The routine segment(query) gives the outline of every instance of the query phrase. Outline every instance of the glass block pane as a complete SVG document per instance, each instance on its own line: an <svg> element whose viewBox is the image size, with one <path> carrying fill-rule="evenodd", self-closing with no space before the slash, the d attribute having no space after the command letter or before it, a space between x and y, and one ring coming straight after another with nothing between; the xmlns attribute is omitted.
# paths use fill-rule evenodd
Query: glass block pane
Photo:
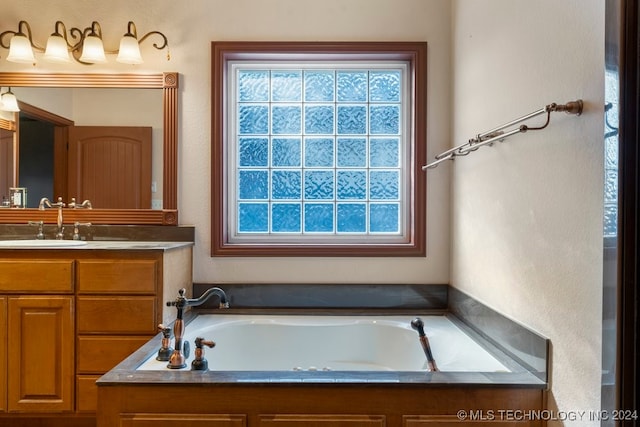
<svg viewBox="0 0 640 427"><path fill-rule="evenodd" d="M268 203L239 203L238 206L238 230L240 233L253 232L268 232Z"/></svg>
<svg viewBox="0 0 640 427"><path fill-rule="evenodd" d="M375 200L397 200L399 197L399 173L395 171L370 171L370 199Z"/></svg>
<svg viewBox="0 0 640 427"><path fill-rule="evenodd" d="M613 203L617 202L618 198L618 170L605 170L605 180L604 203Z"/></svg>
<svg viewBox="0 0 640 427"><path fill-rule="evenodd" d="M370 134L388 134L397 135L399 132L399 120L400 118L399 107L394 105L395 106L370 106Z"/></svg>
<svg viewBox="0 0 640 427"><path fill-rule="evenodd" d="M268 134L268 107L265 105L239 105L238 124L239 134L245 135L248 134Z"/></svg>
<svg viewBox="0 0 640 427"><path fill-rule="evenodd" d="M337 232L354 233L362 233L366 232L366 205L363 203L337 203Z"/></svg>
<svg viewBox="0 0 640 427"><path fill-rule="evenodd" d="M291 199L300 200L302 196L301 173L300 171L285 170L274 170L272 173L272 199Z"/></svg>
<svg viewBox="0 0 640 427"><path fill-rule="evenodd" d="M338 167L362 167L366 166L366 138L338 138L337 143L338 147L337 162Z"/></svg>
<svg viewBox="0 0 640 427"><path fill-rule="evenodd" d="M370 138L370 167L399 167L399 154L400 142L399 138Z"/></svg>
<svg viewBox="0 0 640 427"><path fill-rule="evenodd" d="M271 84L272 86L272 96L271 100L274 102L297 102L301 101L302 95L302 71L273 71Z"/></svg>
<svg viewBox="0 0 640 427"><path fill-rule="evenodd" d="M238 100L241 102L265 102L269 100L269 72L265 70L244 70L238 72L238 80L237 84L238 88Z"/></svg>
<svg viewBox="0 0 640 427"><path fill-rule="evenodd" d="M334 106L305 106L305 114L304 123L305 133L310 134L334 134Z"/></svg>
<svg viewBox="0 0 640 427"><path fill-rule="evenodd" d="M368 77L367 72L355 71L339 71L337 74L337 98L338 102L363 102L367 101L368 83Z"/></svg>
<svg viewBox="0 0 640 427"><path fill-rule="evenodd" d="M287 166L294 167L301 166L301 138L273 138L272 143L272 166L281 166L279 167Z"/></svg>
<svg viewBox="0 0 640 427"><path fill-rule="evenodd" d="M338 200L358 199L362 200L366 199L366 171L338 171L337 192L337 196Z"/></svg>
<svg viewBox="0 0 640 427"><path fill-rule="evenodd" d="M615 237L617 234L617 224L618 216L617 218L618 209L617 204L604 204L604 236L609 237Z"/></svg>
<svg viewBox="0 0 640 427"><path fill-rule="evenodd" d="M333 171L305 171L304 180L304 195L306 199L314 200L318 200L322 199L327 200L332 200L334 197L334 175Z"/></svg>
<svg viewBox="0 0 640 427"><path fill-rule="evenodd" d="M260 170L240 170L238 178L239 195L239 199L244 200L266 200L268 197L268 172Z"/></svg>
<svg viewBox="0 0 640 427"><path fill-rule="evenodd" d="M239 138L239 166L262 166L264 167L268 165L268 138Z"/></svg>
<svg viewBox="0 0 640 427"><path fill-rule="evenodd" d="M619 162L618 161L618 141L617 137L615 138L607 138L605 141L605 169L618 169Z"/></svg>
<svg viewBox="0 0 640 427"><path fill-rule="evenodd" d="M369 230L373 233L380 232L393 233L399 231L399 204L370 204L370 219Z"/></svg>
<svg viewBox="0 0 640 427"><path fill-rule="evenodd" d="M366 134L367 118L366 106L338 106L338 134Z"/></svg>
<svg viewBox="0 0 640 427"><path fill-rule="evenodd" d="M401 75L399 71L372 71L369 75L370 102L400 102L400 91L401 87L400 82Z"/></svg>
<svg viewBox="0 0 640 427"><path fill-rule="evenodd" d="M301 203L274 203L272 206L272 231L276 233L283 232L301 232L302 217L301 212Z"/></svg>
<svg viewBox="0 0 640 427"><path fill-rule="evenodd" d="M334 159L334 140L331 138L305 138L305 158L304 163L306 167L332 167Z"/></svg>
<svg viewBox="0 0 640 427"><path fill-rule="evenodd" d="M301 106L272 106L272 133L276 135L281 134L301 134Z"/></svg>
<svg viewBox="0 0 640 427"><path fill-rule="evenodd" d="M332 102L334 98L335 76L333 71L305 71L304 76L304 87L305 94L304 98L305 102Z"/></svg>
<svg viewBox="0 0 640 427"><path fill-rule="evenodd" d="M334 228L334 204L325 204L311 203L309 204L305 204L304 209L304 232L325 232L332 233Z"/></svg>

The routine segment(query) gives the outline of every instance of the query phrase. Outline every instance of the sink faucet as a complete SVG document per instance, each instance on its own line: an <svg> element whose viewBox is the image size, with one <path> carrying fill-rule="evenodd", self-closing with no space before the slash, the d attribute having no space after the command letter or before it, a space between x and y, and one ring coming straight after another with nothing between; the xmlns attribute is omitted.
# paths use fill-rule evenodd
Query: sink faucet
<svg viewBox="0 0 640 427"><path fill-rule="evenodd" d="M45 197L40 200L39 206L39 210L45 210L45 207L53 208L54 207L58 209L57 220L57 231L55 237L58 240L62 240L64 235L63 230L64 232L63 219L63 207L65 207L65 203L62 201L62 197L58 197L58 203L51 203L48 198Z"/></svg>
<svg viewBox="0 0 640 427"><path fill-rule="evenodd" d="M77 203L75 198L72 198L70 203L68 205L69 208L75 208L73 209L83 208L92 209L92 205L89 199L85 200L80 204Z"/></svg>
<svg viewBox="0 0 640 427"><path fill-rule="evenodd" d="M179 290L178 297L173 301L166 302L166 306L175 306L177 309L177 317L174 323L173 331L175 340L173 353L171 355L167 367L173 369L180 369L186 367L185 356L183 353L183 339L185 328L183 320L183 312L185 308L189 306L194 307L202 304L215 294L219 296L220 301L219 308L229 308L228 300L225 292L220 287L213 287L208 289L197 299L189 299L184 296L186 290L183 288ZM188 347L185 347L185 352L187 352Z"/></svg>

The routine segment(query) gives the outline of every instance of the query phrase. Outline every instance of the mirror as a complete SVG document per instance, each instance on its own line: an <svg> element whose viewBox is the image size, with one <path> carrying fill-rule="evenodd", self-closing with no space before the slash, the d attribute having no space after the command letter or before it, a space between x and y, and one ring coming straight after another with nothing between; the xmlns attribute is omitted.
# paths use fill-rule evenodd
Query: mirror
<svg viewBox="0 0 640 427"><path fill-rule="evenodd" d="M162 187L162 210L142 209L103 209L95 208L91 210L66 210L65 215L69 221L87 221L97 224L128 224L177 225L177 125L178 103L177 93L179 77L177 73L150 74L62 74L32 73L0 73L0 87L12 87L15 93L20 87L29 88L88 88L111 89L160 89L162 93L162 169L161 177ZM0 209L0 223L24 223L30 221L49 220L50 213L46 211L43 219L43 212L36 209ZM0 123L0 127L7 128L1 132L11 132L11 124Z"/></svg>

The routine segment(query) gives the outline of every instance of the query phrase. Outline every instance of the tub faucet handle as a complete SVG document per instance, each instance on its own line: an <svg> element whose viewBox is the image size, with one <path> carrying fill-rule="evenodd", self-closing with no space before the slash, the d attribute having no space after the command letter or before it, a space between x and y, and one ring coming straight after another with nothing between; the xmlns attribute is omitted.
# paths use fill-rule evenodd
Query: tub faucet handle
<svg viewBox="0 0 640 427"><path fill-rule="evenodd" d="M194 359L191 365L191 370L204 371L208 369L208 361L204 357L204 351L203 346L208 346L206 347L212 348L216 345L214 341L206 340L200 336L195 339L195 345L196 347L194 355Z"/></svg>
<svg viewBox="0 0 640 427"><path fill-rule="evenodd" d="M162 324L158 325L158 330L162 333L163 337L161 343L161 347L158 351L158 356L157 354L156 360L161 361L169 361L170 357L173 352L173 348L171 348L170 344L171 332L171 328L166 327Z"/></svg>

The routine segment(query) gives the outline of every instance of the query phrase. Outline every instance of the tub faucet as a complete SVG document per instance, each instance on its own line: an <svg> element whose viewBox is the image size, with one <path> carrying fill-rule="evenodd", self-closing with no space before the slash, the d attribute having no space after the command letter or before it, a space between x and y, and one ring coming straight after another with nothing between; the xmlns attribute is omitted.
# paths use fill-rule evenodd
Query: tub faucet
<svg viewBox="0 0 640 427"><path fill-rule="evenodd" d="M173 301L166 302L166 306L175 306L177 309L177 317L174 323L173 329L174 337L174 350L170 357L167 367L171 369L180 369L186 367L185 354L188 350L188 343L185 343L183 352L183 339L185 328L183 320L183 313L185 308L189 306L193 307L201 305L214 295L218 295L220 300L219 308L228 308L229 304L226 294L221 288L213 287L206 290L199 298L193 299L186 298L184 295L186 291L184 288L180 289L177 298Z"/></svg>
<svg viewBox="0 0 640 427"><path fill-rule="evenodd" d="M40 200L39 206L39 210L45 210L45 207L53 208L54 207L58 209L57 220L57 231L55 237L58 240L62 240L64 235L63 230L64 232L63 219L63 208L65 207L65 203L62 201L62 197L58 197L58 203L51 203L48 198L45 197Z"/></svg>

